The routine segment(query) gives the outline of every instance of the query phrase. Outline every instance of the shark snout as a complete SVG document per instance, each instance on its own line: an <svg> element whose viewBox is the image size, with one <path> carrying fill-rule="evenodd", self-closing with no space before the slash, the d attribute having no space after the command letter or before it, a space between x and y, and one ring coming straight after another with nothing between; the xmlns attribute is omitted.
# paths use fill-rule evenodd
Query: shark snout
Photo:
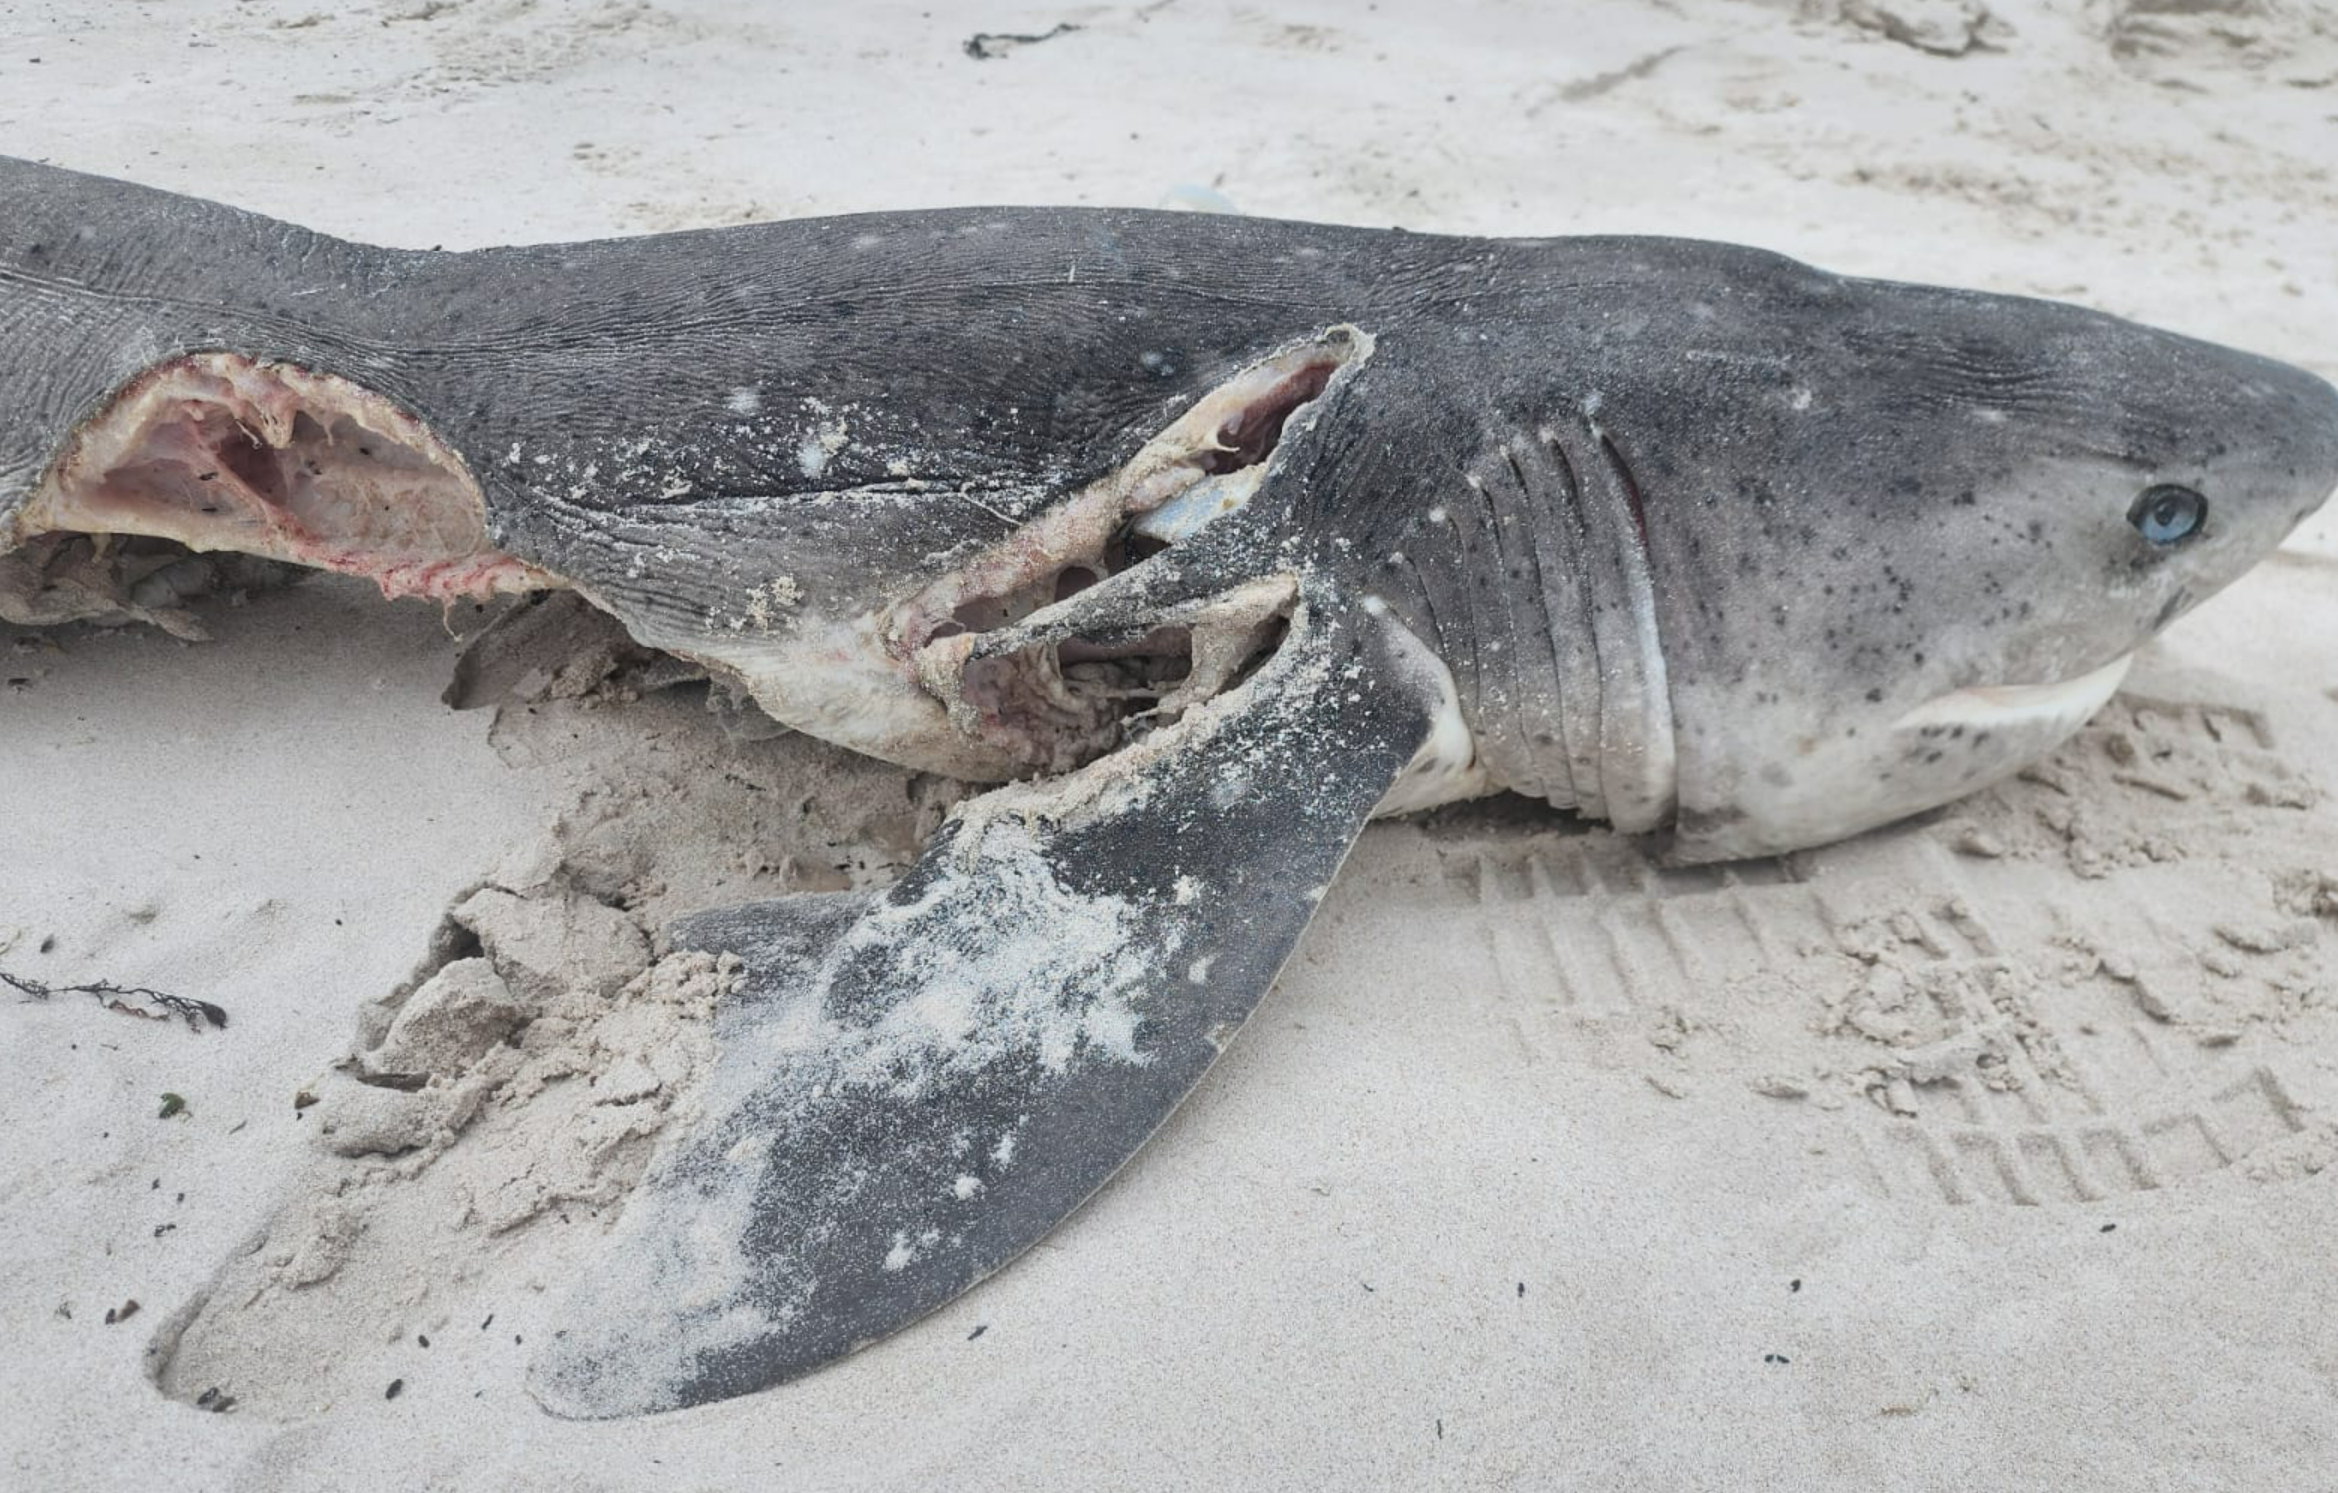
<svg viewBox="0 0 2338 1493"><path fill-rule="evenodd" d="M2143 544L2132 549L2138 572L2153 572L2169 591L2169 612L2155 618L2156 625L2230 584L2273 551L2338 491L2338 387L2315 372L2254 354L2186 342L2185 356L2170 360L2168 381L2144 397L2145 423L2173 433L2155 448L2126 517ZM2181 523L2174 532L2145 510L2170 489L2190 489L2200 499L2196 533Z"/></svg>
<svg viewBox="0 0 2338 1493"><path fill-rule="evenodd" d="M2299 375L2304 385L2297 397L2298 411L2295 419L2308 447L2303 465L2305 475L2298 494L2301 505L2296 515L2300 520L2321 508L2338 490L2338 384L2300 369Z"/></svg>
<svg viewBox="0 0 2338 1493"><path fill-rule="evenodd" d="M2338 489L2338 386L2320 375L2287 363L2251 358L2249 376L2241 385L2249 398L2236 423L2240 425L2234 445L2236 484L2280 529L2269 537L2268 549L2300 521L2324 505Z"/></svg>

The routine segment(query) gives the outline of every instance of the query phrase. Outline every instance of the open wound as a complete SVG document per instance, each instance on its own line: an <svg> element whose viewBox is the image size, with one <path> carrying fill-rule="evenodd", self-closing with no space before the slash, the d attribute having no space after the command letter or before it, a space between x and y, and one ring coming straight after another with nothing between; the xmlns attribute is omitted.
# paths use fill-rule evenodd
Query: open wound
<svg viewBox="0 0 2338 1493"><path fill-rule="evenodd" d="M387 595L449 599L555 587L557 579L496 549L487 539L483 496L460 458L392 402L345 379L216 351L175 359L143 372L76 432L4 540L62 551L68 542L104 547L113 535L170 541L197 552L230 551L368 577Z"/></svg>
<svg viewBox="0 0 2338 1493"><path fill-rule="evenodd" d="M1272 654L1285 632L1297 592L1290 579L1235 579L1202 599L1163 599L1146 583L1148 564L1249 503L1273 473L1285 436L1344 369L1369 357L1371 338L1353 327L1336 327L1257 362L1202 398L1121 468L896 607L885 625L888 645L912 664L922 686L944 704L957 728L1004 750L1036 773L1067 771L1105 754L1240 682Z"/></svg>

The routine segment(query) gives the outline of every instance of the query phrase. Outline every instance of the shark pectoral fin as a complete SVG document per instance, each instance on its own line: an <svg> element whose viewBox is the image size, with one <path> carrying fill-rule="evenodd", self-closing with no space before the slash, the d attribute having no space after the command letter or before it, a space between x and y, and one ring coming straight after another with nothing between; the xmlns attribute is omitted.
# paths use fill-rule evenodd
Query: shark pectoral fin
<svg viewBox="0 0 2338 1493"><path fill-rule="evenodd" d="M566 1310L563 1331L531 1371L536 1398L562 1416L603 1417L696 1405L754 1391L818 1368L942 1306L1029 1247L1103 1185L1190 1091L1265 993L1368 817L1428 736L1440 695L1420 643L1373 611L1326 619L1301 606L1282 646L1249 681L1138 743L1061 780L1005 788L968 805L895 888L875 898L792 899L691 921L683 939L743 956L745 990L719 1012L715 1068L691 1131L660 1156Z"/></svg>

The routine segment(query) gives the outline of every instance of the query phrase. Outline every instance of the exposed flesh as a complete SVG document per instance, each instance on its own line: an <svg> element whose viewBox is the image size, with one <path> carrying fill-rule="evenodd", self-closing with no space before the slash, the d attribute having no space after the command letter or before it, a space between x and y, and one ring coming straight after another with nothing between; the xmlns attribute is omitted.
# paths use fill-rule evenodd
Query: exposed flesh
<svg viewBox="0 0 2338 1493"><path fill-rule="evenodd" d="M1066 603L1242 507L1259 488L1290 421L1322 394L1342 367L1370 353L1370 338L1344 326L1263 360L1205 396L1113 476L1045 515L894 610L887 635L962 731L997 741L1032 770L1061 771L1092 759L1235 681L1278 641L1288 610L1288 587L1273 588L1276 601L1262 607L1256 587L1162 618L1141 635L1116 637L1050 636L1004 653L983 651L981 636L1012 627L1045 632Z"/></svg>
<svg viewBox="0 0 2338 1493"><path fill-rule="evenodd" d="M733 658L730 637L657 637L654 644L730 672L783 722L808 693L886 699L906 681L931 712L911 730L896 721L880 741L840 732L845 743L895 760L981 779L1066 771L1117 748L1243 679L1281 640L1295 593L1286 581L1244 584L1109 633L1055 625L1070 604L1245 505L1267 478L1290 425L1372 346L1368 334L1342 325L1268 355L1202 396L1117 470L1059 502L991 548L907 598L881 597L859 618L800 618L785 639L757 639L754 655ZM444 599L564 587L567 582L496 548L487 536L483 495L462 458L387 397L338 377L227 353L200 353L143 372L77 430L0 541L33 587L58 592L63 563L86 550L120 553L120 536L197 551L224 551L367 576L387 595ZM165 620L131 605L130 587L154 569L76 565L73 616ZM854 668L803 668L806 647L829 660L861 652L830 637L841 626L873 646ZM87 597L90 576L126 575L114 613ZM868 714L840 698L842 720Z"/></svg>
<svg viewBox="0 0 2338 1493"><path fill-rule="evenodd" d="M497 549L487 539L483 496L460 458L390 400L344 379L228 353L201 353L155 366L124 388L72 437L0 545L5 550L49 534L126 535L168 540L196 551L231 551L368 577L387 595L447 599L558 587L560 580Z"/></svg>

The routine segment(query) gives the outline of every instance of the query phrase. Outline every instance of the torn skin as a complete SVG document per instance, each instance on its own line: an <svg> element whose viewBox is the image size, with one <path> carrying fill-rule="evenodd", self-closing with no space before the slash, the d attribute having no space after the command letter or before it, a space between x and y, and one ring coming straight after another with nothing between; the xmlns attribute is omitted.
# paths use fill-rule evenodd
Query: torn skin
<svg viewBox="0 0 2338 1493"><path fill-rule="evenodd" d="M1025 774L1076 769L1226 688L1277 643L1297 592L1289 581L1251 581L1208 601L1169 608L1137 625L1082 631L1082 619L1101 617L1113 594L1113 583L1218 516L1239 509L1266 480L1286 429L1346 369L1370 355L1371 338L1353 327L1338 327L1262 360L1204 397L1120 469L895 608L883 627L889 651L909 666L958 731L1002 751ZM1187 506L1166 526L1148 526L1148 516Z"/></svg>
<svg viewBox="0 0 2338 1493"><path fill-rule="evenodd" d="M1309 420L1322 395L1371 355L1370 334L1342 324L1263 356L1200 397L1115 471L1064 498L972 559L909 596L874 596L858 615L790 616L788 628L650 637L749 694L776 719L887 760L976 781L1065 772L1125 745L1244 678L1281 640L1296 589L1236 571L1207 600L1145 601L1159 573L1146 564L1248 503L1274 478L1287 434ZM187 635L193 619L170 605L215 581L225 563L179 553L219 551L368 577L388 596L443 600L571 587L571 582L492 545L481 490L462 456L384 395L328 373L213 351L155 364L119 390L63 444L41 483L0 535L0 614L22 622L150 620Z"/></svg>
<svg viewBox="0 0 2338 1493"><path fill-rule="evenodd" d="M336 376L214 351L160 363L133 380L76 430L0 542L0 550L27 546L54 535L98 535L97 554L104 556L104 535L168 540L196 552L227 551L367 577L389 598L416 596L442 601L563 587L562 579L500 551L487 540L485 501L465 462L424 426L383 396Z"/></svg>

